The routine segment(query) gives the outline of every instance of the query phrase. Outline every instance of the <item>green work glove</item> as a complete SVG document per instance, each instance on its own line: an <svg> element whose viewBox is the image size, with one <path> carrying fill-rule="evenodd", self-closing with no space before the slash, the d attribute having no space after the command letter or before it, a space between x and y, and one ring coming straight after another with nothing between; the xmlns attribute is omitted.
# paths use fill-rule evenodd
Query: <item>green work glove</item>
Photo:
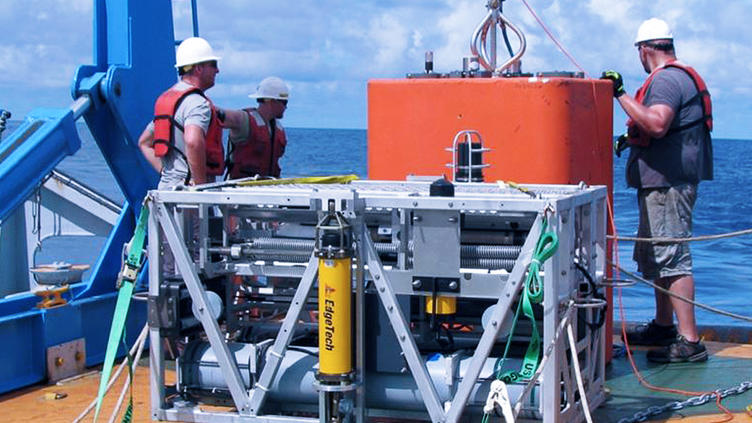
<svg viewBox="0 0 752 423"><path fill-rule="evenodd" d="M615 154L617 157L621 157L621 153L626 149L629 147L628 139L628 135L626 133L621 135L615 140L614 145L614 150Z"/></svg>
<svg viewBox="0 0 752 423"><path fill-rule="evenodd" d="M617 72L613 70L608 70L602 73L601 79L607 79L613 81L613 97L618 98L625 93L622 76Z"/></svg>

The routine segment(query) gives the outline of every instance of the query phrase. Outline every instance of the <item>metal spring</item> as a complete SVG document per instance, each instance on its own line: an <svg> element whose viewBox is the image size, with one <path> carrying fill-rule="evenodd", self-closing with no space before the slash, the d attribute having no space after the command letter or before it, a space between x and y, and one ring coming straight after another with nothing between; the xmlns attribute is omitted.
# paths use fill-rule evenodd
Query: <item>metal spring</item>
<svg viewBox="0 0 752 423"><path fill-rule="evenodd" d="M271 260L293 262L306 262L309 258L314 246L314 240L298 239L266 238L254 238L251 244L251 248L245 251L248 257L253 260ZM468 268L499 269L511 270L521 250L522 246L510 245L462 245L460 250L461 254L461 266ZM399 244L382 242L383 243L375 243L376 251L380 254L396 254L399 250ZM412 253L413 246L411 242L408 246L408 252ZM412 263L414 259L410 257L407 262Z"/></svg>
<svg viewBox="0 0 752 423"><path fill-rule="evenodd" d="M496 245L461 245L461 257L476 258L510 259L515 260L520 254L522 247L514 245L507 246L507 245L500 246Z"/></svg>

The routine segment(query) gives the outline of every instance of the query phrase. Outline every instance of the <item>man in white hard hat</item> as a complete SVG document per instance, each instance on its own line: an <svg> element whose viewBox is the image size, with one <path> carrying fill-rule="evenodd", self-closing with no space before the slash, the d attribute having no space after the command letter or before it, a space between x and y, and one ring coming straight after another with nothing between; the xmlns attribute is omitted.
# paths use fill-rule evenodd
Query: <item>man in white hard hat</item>
<svg viewBox="0 0 752 423"><path fill-rule="evenodd" d="M215 85L219 58L205 39L193 37L182 41L176 52L176 66L180 80L157 98L153 122L149 123L139 139L139 147L147 160L160 174L158 190L170 190L182 185L193 185L211 182L224 172L224 151L222 143L222 131L225 112L212 104L204 92ZM198 234L198 215L189 210L185 213L190 223L191 237L196 241ZM170 251L164 251L163 271L169 275L174 273L174 260ZM198 249L192 248L192 255L197 258Z"/></svg>
<svg viewBox="0 0 752 423"><path fill-rule="evenodd" d="M628 185L637 189L640 215L638 238L688 238L692 232L692 214L699 182L713 178L712 147L710 133L712 129L712 105L705 83L696 71L676 59L672 33L666 21L654 18L645 21L639 28L635 42L643 68L649 75L634 97L625 93L621 75L614 71L604 72L603 78L613 80L614 96L629 117L627 133L619 141L631 149L625 170ZM628 344L662 346L648 352L647 359L657 362L694 362L707 360L708 354L698 335L693 305L655 289L656 314L654 320L627 332ZM644 277L653 280L657 286L684 297L694 299L695 288L689 245L685 242L661 243L645 241L635 243L634 258ZM678 323L678 331L672 320L675 312Z"/></svg>
<svg viewBox="0 0 752 423"><path fill-rule="evenodd" d="M172 189L181 184L201 184L210 182L224 171L224 152L221 139L224 116L225 112L212 104L204 92L215 85L215 76L219 73L218 64L219 57L215 55L212 48L206 40L198 37L192 37L183 41L178 47L176 54L176 66L180 80L161 95L155 103L155 117L142 134L139 140L139 147L146 158L160 174L159 189Z"/></svg>
<svg viewBox="0 0 752 423"><path fill-rule="evenodd" d="M285 151L287 141L285 131L279 120L283 118L289 98L289 88L283 80L273 75L262 80L254 93L248 96L257 100L258 107L245 109L244 117L238 122L234 121L236 115L232 115L233 121L229 139L230 159L227 165L229 177L233 179L252 176L269 177L279 177L281 172L279 160Z"/></svg>

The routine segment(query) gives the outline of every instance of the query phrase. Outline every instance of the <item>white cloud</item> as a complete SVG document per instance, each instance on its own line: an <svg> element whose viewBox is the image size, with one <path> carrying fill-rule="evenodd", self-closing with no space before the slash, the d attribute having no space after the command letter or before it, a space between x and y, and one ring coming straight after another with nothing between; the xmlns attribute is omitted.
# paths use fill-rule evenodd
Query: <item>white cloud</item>
<svg viewBox="0 0 752 423"><path fill-rule="evenodd" d="M396 62L400 62L403 54L409 46L408 41L410 39L408 31L397 18L387 13L370 20L365 40L366 44L374 53L374 64L377 69L388 69Z"/></svg>
<svg viewBox="0 0 752 423"><path fill-rule="evenodd" d="M369 78L396 77L423 70L423 52L434 50L435 71L446 72L461 69L462 57L468 56L472 32L487 13L484 0L365 0L354 2L343 0L277 0L273 2L249 2L245 0L223 0L220 5L210 0L199 0L200 31L222 55L218 85L209 93L219 104L248 105L247 95L265 75L278 75L294 84L294 97L286 118L288 126L334 125L344 127L365 126L366 82ZM623 72L630 91L635 89L645 77L632 43L639 22L654 15L665 19L674 27L679 57L697 68L706 78L715 99L740 110L752 110L752 83L738 76L752 71L752 48L746 43L752 36L752 9L748 2L721 2L709 0L645 0L620 2L611 0L527 0L563 44L592 76L598 76L603 69L613 68ZM0 25L3 29L3 42L0 48L0 107L11 108L18 117L37 106L65 106L71 102L67 88L76 65L91 63L93 0L0 0ZM523 59L523 71L574 70L574 66L556 48L520 1L504 1L504 14L525 32L529 48ZM190 1L172 2L176 36L183 39L191 34ZM728 122L723 128L742 128L743 123ZM506 57L505 47L499 43L499 56ZM54 104L38 104L39 97Z"/></svg>

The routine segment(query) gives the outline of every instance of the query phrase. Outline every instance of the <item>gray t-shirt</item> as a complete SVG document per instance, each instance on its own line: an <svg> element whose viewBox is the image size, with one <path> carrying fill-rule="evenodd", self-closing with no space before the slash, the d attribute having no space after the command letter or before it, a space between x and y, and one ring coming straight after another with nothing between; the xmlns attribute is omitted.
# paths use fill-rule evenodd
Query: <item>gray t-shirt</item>
<svg viewBox="0 0 752 423"><path fill-rule="evenodd" d="M697 94L697 90L690 76L682 70L674 67L668 67L657 74L654 78L643 104L649 107L656 104L663 104L671 107L675 114L675 116L671 124L670 128L677 128L681 126L695 121L703 117L703 111L701 102L699 98L693 101L689 102Z"/></svg>
<svg viewBox="0 0 752 423"><path fill-rule="evenodd" d="M204 136L207 133L211 118L211 110L209 102L201 95L194 93L185 97L176 110L174 118L184 128L188 125L197 125L203 130ZM162 157L163 168L159 179L158 190L169 190L185 183L188 172L188 166L182 155L170 148L166 156ZM183 131L175 126L174 131L174 139L175 147L185 154L185 144ZM173 86L174 89L184 90L193 87L184 81L180 81ZM153 121L147 127L153 134Z"/></svg>
<svg viewBox="0 0 752 423"><path fill-rule="evenodd" d="M658 72L653 79L643 103L647 106L662 104L671 107L675 115L666 135L659 139L652 139L648 147L632 146L627 164L627 181L629 186L637 188L657 188L697 183L701 180L712 179L713 174L712 163L712 146L710 136L702 120L703 116L702 100L692 79L684 70L673 67L669 67ZM693 123L698 123L689 127L684 127Z"/></svg>

